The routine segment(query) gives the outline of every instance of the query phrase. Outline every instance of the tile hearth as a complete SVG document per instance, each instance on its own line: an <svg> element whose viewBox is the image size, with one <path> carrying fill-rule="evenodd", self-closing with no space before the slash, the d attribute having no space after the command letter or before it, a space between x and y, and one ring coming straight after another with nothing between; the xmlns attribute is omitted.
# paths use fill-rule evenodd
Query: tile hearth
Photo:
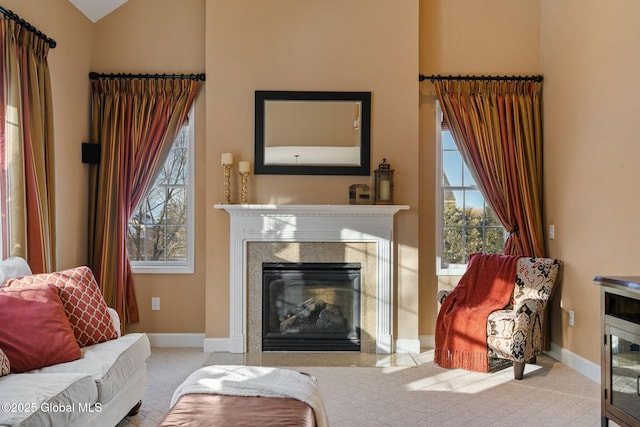
<svg viewBox="0 0 640 427"><path fill-rule="evenodd" d="M378 367L382 368L397 367L418 367L415 357L408 353L396 353L387 355L359 352L263 352L259 351L241 354L235 353L211 353L203 365L236 365L259 366L287 366L310 367L318 366L327 367Z"/></svg>

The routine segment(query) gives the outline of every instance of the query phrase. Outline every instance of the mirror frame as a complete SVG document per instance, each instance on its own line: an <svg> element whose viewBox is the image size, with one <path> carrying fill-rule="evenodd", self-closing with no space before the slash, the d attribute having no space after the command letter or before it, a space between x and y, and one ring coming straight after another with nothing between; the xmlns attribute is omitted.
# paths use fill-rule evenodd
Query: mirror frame
<svg viewBox="0 0 640 427"><path fill-rule="evenodd" d="M370 175L370 144L371 110L371 92L336 92L314 91L255 91L255 143L254 174L306 175ZM350 101L361 102L361 110L360 115L361 123L360 166L320 165L268 165L264 163L265 135L265 102L275 100L292 101Z"/></svg>

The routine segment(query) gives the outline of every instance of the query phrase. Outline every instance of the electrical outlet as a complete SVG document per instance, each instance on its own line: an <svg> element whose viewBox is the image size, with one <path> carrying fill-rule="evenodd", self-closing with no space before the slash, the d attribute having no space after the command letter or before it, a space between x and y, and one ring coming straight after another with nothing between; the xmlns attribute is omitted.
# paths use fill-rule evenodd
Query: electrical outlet
<svg viewBox="0 0 640 427"><path fill-rule="evenodd" d="M156 311L160 310L160 298L158 297L152 297L151 300L151 309L154 311Z"/></svg>
<svg viewBox="0 0 640 427"><path fill-rule="evenodd" d="M574 312L573 310L569 310L568 313L569 314L568 323L569 326L574 326Z"/></svg>

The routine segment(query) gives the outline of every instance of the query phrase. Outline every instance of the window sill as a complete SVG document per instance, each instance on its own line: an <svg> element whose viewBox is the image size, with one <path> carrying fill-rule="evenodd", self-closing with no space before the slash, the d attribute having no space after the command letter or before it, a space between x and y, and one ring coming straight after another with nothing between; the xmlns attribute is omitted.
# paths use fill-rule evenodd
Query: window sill
<svg viewBox="0 0 640 427"><path fill-rule="evenodd" d="M443 271L438 271L436 274L436 276L441 277L458 277L463 275L464 273L464 271L453 271L441 270Z"/></svg>
<svg viewBox="0 0 640 427"><path fill-rule="evenodd" d="M194 269L192 265L138 265L132 264L131 269L133 274L194 274Z"/></svg>
<svg viewBox="0 0 640 427"><path fill-rule="evenodd" d="M444 263L441 256L436 256L436 276L462 276L465 272L467 268L467 264L462 264Z"/></svg>

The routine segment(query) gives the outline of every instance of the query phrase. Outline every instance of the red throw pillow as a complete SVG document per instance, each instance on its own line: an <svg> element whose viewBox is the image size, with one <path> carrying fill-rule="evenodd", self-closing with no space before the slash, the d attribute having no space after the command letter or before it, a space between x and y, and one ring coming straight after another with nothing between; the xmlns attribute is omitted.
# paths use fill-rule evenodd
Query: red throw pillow
<svg viewBox="0 0 640 427"><path fill-rule="evenodd" d="M0 289L0 346L10 361L11 372L18 373L56 364L75 360L81 357L81 351L76 341L63 307L58 288L44 285L20 288L10 288L6 287Z"/></svg>
<svg viewBox="0 0 640 427"><path fill-rule="evenodd" d="M83 347L117 338L117 333L111 321L111 317L107 309L107 305L91 270L85 266L57 272L32 275L9 280L6 284L10 287L17 287L30 286L36 284L53 284L61 289L60 297L76 339L79 345Z"/></svg>

